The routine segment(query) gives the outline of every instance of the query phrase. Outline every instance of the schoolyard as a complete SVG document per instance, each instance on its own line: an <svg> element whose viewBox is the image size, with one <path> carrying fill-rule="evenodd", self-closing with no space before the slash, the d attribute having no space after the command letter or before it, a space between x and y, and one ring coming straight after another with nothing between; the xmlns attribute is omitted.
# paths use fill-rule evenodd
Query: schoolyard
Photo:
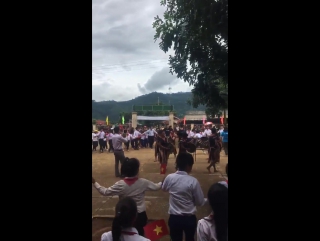
<svg viewBox="0 0 320 241"><path fill-rule="evenodd" d="M92 225L92 241L100 241L102 233L110 230L115 205L118 201L118 197L105 197L99 194L93 186L92 191L92 214L93 218ZM219 172L215 173L209 174L206 168L208 165L207 161L208 155L201 150L197 150L196 159L191 175L198 179L200 183L205 196L206 198L209 187L214 183L226 179L225 168L228 161L228 157L224 155L224 151L221 152L221 158L220 162L217 166ZM103 186L108 187L121 179L115 177L114 170L114 157L113 153L100 153L97 151L92 153L92 175L99 184ZM138 158L140 162L140 171L139 176L154 182L158 182L162 181L165 175L160 175L160 164L155 162L154 161L154 149L144 148L145 149L135 150L132 149L128 152L125 151L125 156ZM160 190L155 192L146 192L146 196L147 214L149 221L163 219L168 220L168 206L169 194ZM210 208L207 203L205 206L197 208L197 218L199 219L210 214ZM175 172L175 160L173 155L170 155L168 162L167 171L166 175ZM161 239L161 241L171 240L168 236Z"/></svg>

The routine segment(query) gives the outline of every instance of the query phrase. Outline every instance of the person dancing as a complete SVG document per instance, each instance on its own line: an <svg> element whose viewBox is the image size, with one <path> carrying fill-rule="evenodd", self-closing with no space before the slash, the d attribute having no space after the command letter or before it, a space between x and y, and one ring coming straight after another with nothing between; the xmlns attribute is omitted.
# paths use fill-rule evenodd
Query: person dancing
<svg viewBox="0 0 320 241"><path fill-rule="evenodd" d="M212 131L212 135L209 138L209 146L210 150L209 153L209 157L208 161L210 164L207 168L207 169L211 174L210 168L212 167L214 168L214 172L217 172L216 166L215 164L220 162L220 153L222 146L222 144L215 128L214 128L210 131Z"/></svg>

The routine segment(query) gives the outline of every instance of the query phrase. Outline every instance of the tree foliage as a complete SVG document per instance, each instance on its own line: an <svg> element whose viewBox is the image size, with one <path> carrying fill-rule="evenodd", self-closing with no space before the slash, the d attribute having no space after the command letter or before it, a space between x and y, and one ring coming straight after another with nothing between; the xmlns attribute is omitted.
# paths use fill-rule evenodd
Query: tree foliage
<svg viewBox="0 0 320 241"><path fill-rule="evenodd" d="M193 96L191 104L195 107L202 104L212 111L217 111L227 107L227 99L219 94L222 90L227 92L228 78L228 0L193 0L189 1L179 0L162 0L160 4L166 7L162 20L158 15L155 19L153 26L156 31L154 39L160 41L159 45L160 49L166 52L171 48L173 48L175 55L169 57L170 72L183 80L193 86Z"/></svg>

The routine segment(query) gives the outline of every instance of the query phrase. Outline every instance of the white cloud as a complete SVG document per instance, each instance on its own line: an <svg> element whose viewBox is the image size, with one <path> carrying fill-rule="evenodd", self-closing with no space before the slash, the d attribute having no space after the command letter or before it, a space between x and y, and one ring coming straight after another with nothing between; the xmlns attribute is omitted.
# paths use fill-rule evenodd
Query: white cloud
<svg viewBox="0 0 320 241"><path fill-rule="evenodd" d="M168 92L169 85L172 89L172 92L187 91L192 90L189 86L181 80L177 80L174 76L170 77L166 71L168 68L168 61L169 53L165 54L158 46L158 43L154 43L153 38L155 31L152 27L153 20L156 15L163 16L164 9L160 4L160 0L137 0L133 1L125 0L93 0L92 7L93 18L92 23L92 88L93 99L97 101L106 100L115 100L120 101L132 99L142 94L154 91L163 92Z"/></svg>

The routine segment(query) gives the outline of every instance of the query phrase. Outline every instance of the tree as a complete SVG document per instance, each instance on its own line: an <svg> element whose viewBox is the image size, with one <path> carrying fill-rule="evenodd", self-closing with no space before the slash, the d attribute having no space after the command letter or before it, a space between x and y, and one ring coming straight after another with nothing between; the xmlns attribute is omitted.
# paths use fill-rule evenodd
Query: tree
<svg viewBox="0 0 320 241"><path fill-rule="evenodd" d="M96 124L96 119L92 119L92 124Z"/></svg>
<svg viewBox="0 0 320 241"><path fill-rule="evenodd" d="M195 108L202 104L212 111L216 112L219 110L227 108L227 100L220 95L221 90L227 91L228 79L228 0L218 0L214 1L200 0L183 1L179 0L161 0L160 4L167 7L162 20L158 15L155 19L153 26L156 31L154 38L156 40L160 39L159 48L166 53L172 46L175 54L169 56L170 73L175 74L186 82L193 86L192 92L193 96L191 103Z"/></svg>

